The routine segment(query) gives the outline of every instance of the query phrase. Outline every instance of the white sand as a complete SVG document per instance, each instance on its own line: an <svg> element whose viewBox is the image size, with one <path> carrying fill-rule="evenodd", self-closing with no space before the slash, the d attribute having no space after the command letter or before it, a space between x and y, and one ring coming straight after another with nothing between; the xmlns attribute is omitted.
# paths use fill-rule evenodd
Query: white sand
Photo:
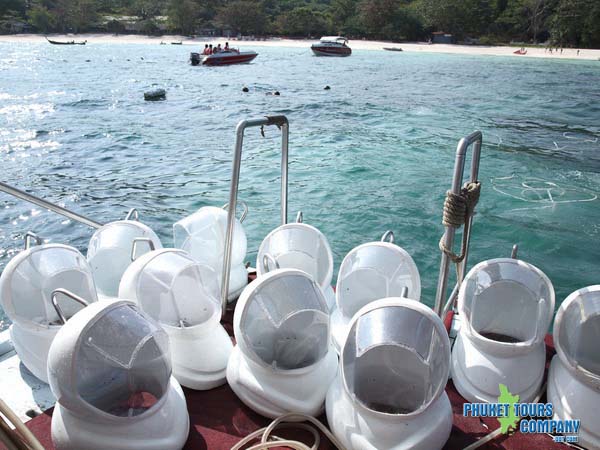
<svg viewBox="0 0 600 450"><path fill-rule="evenodd" d="M459 54L505 56L563 59L600 60L600 49L580 49L579 56L576 49L563 49L562 53L555 51L551 54L543 48L531 47L524 47L528 50L526 55L513 55L518 48L505 46L474 46L439 44L413 43L394 43L378 41L356 40L351 40L349 44L351 48L363 50L381 50L385 47L399 47L408 52L448 53ZM51 35L50 39L61 40L87 40L88 44L101 43L156 44L182 41L184 45L196 46L197 49L203 47L205 43L223 43L228 39L224 38L199 37L194 39L183 36L170 35L164 36L124 35L96 34L90 34L70 35ZM302 40L273 38L265 41L240 41L229 39L231 45L245 50L257 47L280 47L309 48L313 40ZM45 42L45 38L41 35L31 34L20 34L18 35L0 35L0 42Z"/></svg>

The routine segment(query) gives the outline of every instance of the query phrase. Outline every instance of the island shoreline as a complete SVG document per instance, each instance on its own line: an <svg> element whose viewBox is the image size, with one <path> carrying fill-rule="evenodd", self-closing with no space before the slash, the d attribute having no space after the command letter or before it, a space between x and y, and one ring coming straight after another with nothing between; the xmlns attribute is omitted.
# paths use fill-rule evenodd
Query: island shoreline
<svg viewBox="0 0 600 450"><path fill-rule="evenodd" d="M510 46L491 46L417 43L413 42L397 43L386 41L351 40L349 45L355 50L384 50L384 47L399 47L405 52L437 53L488 56L509 56L521 58L535 58L581 60L600 60L600 49L585 49L565 48L551 53L545 47L533 47L523 46L528 52L524 55L517 55L513 53L519 48ZM52 34L47 36L53 39L68 41L81 41L86 40L91 46L95 43L106 44L155 44L177 42L189 46L197 46L198 51L206 43L223 43L228 40L233 47L239 46L248 49L255 47L271 47L308 48L317 40L278 38L269 38L265 40L238 40L233 38L201 36L192 38L179 35L169 35L155 36L132 34L113 34L85 33L83 34ZM14 34L12 35L0 35L0 42L8 43L27 42L25 43L46 42L45 36L38 34Z"/></svg>

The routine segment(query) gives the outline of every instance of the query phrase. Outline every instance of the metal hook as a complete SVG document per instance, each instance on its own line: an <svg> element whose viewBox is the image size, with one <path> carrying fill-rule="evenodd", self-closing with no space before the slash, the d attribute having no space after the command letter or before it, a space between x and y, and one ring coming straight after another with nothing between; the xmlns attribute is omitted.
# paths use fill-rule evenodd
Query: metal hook
<svg viewBox="0 0 600 450"><path fill-rule="evenodd" d="M406 286L405 285L402 289L401 293L401 297L404 298L408 298L408 287Z"/></svg>
<svg viewBox="0 0 600 450"><path fill-rule="evenodd" d="M25 235L25 250L29 249L31 245L31 239L35 240L37 246L43 244L43 240L36 234L30 231L28 231Z"/></svg>
<svg viewBox="0 0 600 450"><path fill-rule="evenodd" d="M276 259L271 255L271 254L267 253L263 256L263 260L262 262L265 273L267 273L271 270L269 267L269 263L272 262L276 269L280 269L280 266Z"/></svg>
<svg viewBox="0 0 600 450"><path fill-rule="evenodd" d="M381 238L381 242L385 242L394 243L395 238L392 230L388 230L383 234Z"/></svg>
<svg viewBox="0 0 600 450"><path fill-rule="evenodd" d="M58 288L52 292L51 297L51 301L54 308L56 312L63 324L65 324L67 320L58 303L58 294L62 294L71 299L79 303L85 307L88 306L88 302L70 291L62 288Z"/></svg>
<svg viewBox="0 0 600 450"><path fill-rule="evenodd" d="M133 240L132 246L131 257L131 261L135 261L136 257L135 258L137 247L137 243L140 242L146 242L151 251L155 251L155 247L154 243L151 238L143 237L138 237Z"/></svg>
<svg viewBox="0 0 600 450"><path fill-rule="evenodd" d="M512 248L511 254L511 258L513 259L517 259L518 257L518 244L514 244Z"/></svg>
<svg viewBox="0 0 600 450"><path fill-rule="evenodd" d="M303 215L302 211L298 211L296 218L296 223L303 223Z"/></svg>
<svg viewBox="0 0 600 450"><path fill-rule="evenodd" d="M139 214L136 208L131 208L125 218L125 220L132 220L139 221ZM133 220L132 218L133 216Z"/></svg>
<svg viewBox="0 0 600 450"><path fill-rule="evenodd" d="M236 203L240 205L243 207L243 211L241 216L239 220L241 224L242 223L243 223L246 217L248 212L248 208L247 204L243 201L239 201ZM227 204L223 205L222 209L227 210L229 206L229 203L225 203Z"/></svg>

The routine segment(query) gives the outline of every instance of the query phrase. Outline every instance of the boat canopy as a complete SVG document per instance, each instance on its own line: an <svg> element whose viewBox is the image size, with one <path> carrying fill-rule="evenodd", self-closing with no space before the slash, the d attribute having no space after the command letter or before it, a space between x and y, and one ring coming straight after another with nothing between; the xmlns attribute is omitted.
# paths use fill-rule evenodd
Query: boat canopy
<svg viewBox="0 0 600 450"><path fill-rule="evenodd" d="M323 42L346 43L349 41L346 37L338 36L323 36L325 37L321 37L320 41Z"/></svg>

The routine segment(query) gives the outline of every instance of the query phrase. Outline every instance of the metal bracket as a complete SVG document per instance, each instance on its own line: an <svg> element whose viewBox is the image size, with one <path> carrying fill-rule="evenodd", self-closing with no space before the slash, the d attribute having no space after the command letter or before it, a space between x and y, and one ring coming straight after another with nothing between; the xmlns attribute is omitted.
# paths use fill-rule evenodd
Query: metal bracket
<svg viewBox="0 0 600 450"><path fill-rule="evenodd" d="M512 248L511 254L511 258L514 259L518 259L518 244L514 244Z"/></svg>
<svg viewBox="0 0 600 450"><path fill-rule="evenodd" d="M280 266L276 259L271 255L271 254L268 253L264 254L262 264L263 264L264 272L267 273L271 270L268 263L272 263L275 267L276 269L280 269Z"/></svg>
<svg viewBox="0 0 600 450"><path fill-rule="evenodd" d="M241 224L242 223L243 223L248 213L248 205L243 201L238 201L238 204L242 206L243 207L243 211L241 216L239 220ZM222 206L222 209L227 210L228 210L229 204L230 203L226 203L226 204Z"/></svg>
<svg viewBox="0 0 600 450"><path fill-rule="evenodd" d="M151 238L145 237L139 237L134 239L132 244L131 259L132 262L135 261L136 257L135 258L137 247L138 242L145 242L147 243L150 250L150 251L154 251L155 247L154 243Z"/></svg>
<svg viewBox="0 0 600 450"><path fill-rule="evenodd" d="M79 303L84 306L88 306L88 302L82 298L68 290L62 288L58 288L52 292L51 297L51 301L54 308L56 312L63 324L65 324L67 320L58 303L58 294L61 294Z"/></svg>
<svg viewBox="0 0 600 450"><path fill-rule="evenodd" d="M465 165L466 152L473 145L473 153L471 163L470 181L475 183L478 179L478 175L482 142L482 132L476 131L460 140L457 147L455 161L451 192L456 195L460 194L462 188ZM446 253L442 252L435 302L434 310L438 316L442 314L447 287L449 267L451 261ZM462 238L466 245L464 258L460 264L459 277L464 276L467 264L470 236L470 232L463 234ZM456 228L446 226L443 241L445 248L452 249L454 242ZM459 288L463 279L457 279L457 288ZM469 224L468 229L471 230L472 216L469 219Z"/></svg>
<svg viewBox="0 0 600 450"><path fill-rule="evenodd" d="M232 173L229 200L228 205L237 205L237 200L244 132L247 128L254 127L262 127L270 125L275 125L279 127L282 133L281 156L281 223L286 225L288 208L287 202L288 194L288 158L289 136L289 123L286 117L282 116L267 116L263 118L244 120L238 123L236 130L236 138L232 168ZM223 266L221 282L221 298L222 316L226 313L231 266L231 260L233 233L235 213L235 208L228 208L228 213Z"/></svg>
<svg viewBox="0 0 600 450"><path fill-rule="evenodd" d="M298 211L296 218L296 223L303 223L303 215L302 211Z"/></svg>
<svg viewBox="0 0 600 450"><path fill-rule="evenodd" d="M36 234L30 231L28 231L25 235L24 239L25 245L25 250L29 249L31 246L31 240L34 240L36 243L36 245L41 245L43 244L43 240Z"/></svg>
<svg viewBox="0 0 600 450"><path fill-rule="evenodd" d="M131 208L127 214L125 218L125 220L130 220L139 221L139 214L137 209L135 208Z"/></svg>
<svg viewBox="0 0 600 450"><path fill-rule="evenodd" d="M381 238L381 242L385 242L394 243L395 238L394 234L392 230L388 230L383 234Z"/></svg>

